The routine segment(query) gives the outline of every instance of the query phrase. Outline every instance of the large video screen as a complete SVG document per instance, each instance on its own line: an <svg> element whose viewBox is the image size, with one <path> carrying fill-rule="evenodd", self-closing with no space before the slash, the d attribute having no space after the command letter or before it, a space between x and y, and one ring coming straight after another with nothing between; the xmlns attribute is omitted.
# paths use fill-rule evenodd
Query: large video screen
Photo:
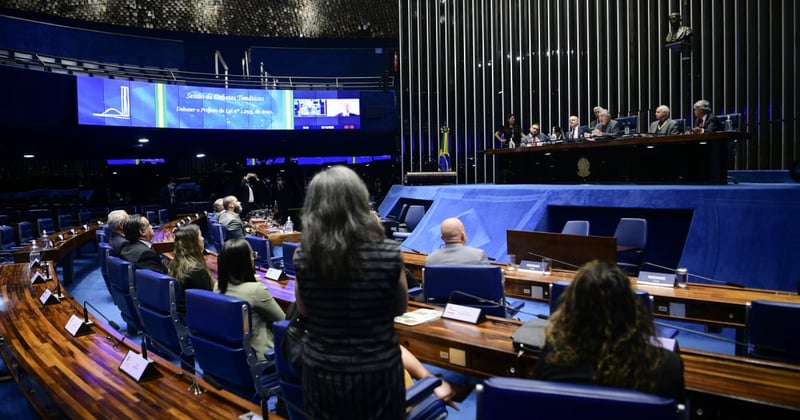
<svg viewBox="0 0 800 420"><path fill-rule="evenodd" d="M297 130L360 129L360 109L359 92L293 90L243 89L176 85L78 76L77 80L78 124L89 125L173 128L262 130Z"/></svg>

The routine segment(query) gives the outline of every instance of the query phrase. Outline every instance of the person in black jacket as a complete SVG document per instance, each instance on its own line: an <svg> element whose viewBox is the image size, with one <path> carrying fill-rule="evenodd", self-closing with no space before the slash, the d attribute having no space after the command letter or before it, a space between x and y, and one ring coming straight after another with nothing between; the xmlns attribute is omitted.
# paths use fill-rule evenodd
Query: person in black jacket
<svg viewBox="0 0 800 420"><path fill-rule="evenodd" d="M722 128L718 118L711 113L710 102L704 99L700 99L693 106L695 118L692 130L693 133L697 134L720 131Z"/></svg>
<svg viewBox="0 0 800 420"><path fill-rule="evenodd" d="M162 261L160 255L153 250L151 241L154 234L152 227L146 217L140 214L134 214L129 217L124 226L125 237L129 242L121 251L121 258L133 264L136 269L149 269L160 273L167 274L167 270Z"/></svg>

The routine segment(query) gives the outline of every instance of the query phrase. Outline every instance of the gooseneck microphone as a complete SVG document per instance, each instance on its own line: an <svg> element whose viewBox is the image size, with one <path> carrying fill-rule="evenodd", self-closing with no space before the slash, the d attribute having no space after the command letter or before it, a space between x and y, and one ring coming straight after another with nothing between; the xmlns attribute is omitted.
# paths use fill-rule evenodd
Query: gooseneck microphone
<svg viewBox="0 0 800 420"><path fill-rule="evenodd" d="M95 307L88 302L89 301L84 301L83 306L84 324L92 324L88 316L88 312L86 308L88 306L90 307L106 321L109 326L118 331L122 328L115 322L111 320L107 317Z"/></svg>
<svg viewBox="0 0 800 420"><path fill-rule="evenodd" d="M541 255L530 251L526 251L527 254L540 258L548 258L555 262L565 265L576 270L582 268L578 265L574 264L564 261L553 258L545 255Z"/></svg>
<svg viewBox="0 0 800 420"><path fill-rule="evenodd" d="M740 288L746 288L746 286L740 283L720 280L714 279L696 274L691 272L687 272L687 275L711 282L711 283L722 284L728 286ZM649 262L643 262L642 265L647 265L655 267L673 272L677 272L677 269L675 268L668 267Z"/></svg>

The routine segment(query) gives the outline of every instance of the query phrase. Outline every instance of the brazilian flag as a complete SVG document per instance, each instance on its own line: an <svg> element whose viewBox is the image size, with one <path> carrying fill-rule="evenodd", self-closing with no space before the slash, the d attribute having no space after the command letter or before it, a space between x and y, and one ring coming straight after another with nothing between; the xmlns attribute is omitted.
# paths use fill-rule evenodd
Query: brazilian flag
<svg viewBox="0 0 800 420"><path fill-rule="evenodd" d="M440 129L441 139L440 144L439 159L439 172L448 172L452 170L449 152L449 133L450 129L446 126L442 126Z"/></svg>

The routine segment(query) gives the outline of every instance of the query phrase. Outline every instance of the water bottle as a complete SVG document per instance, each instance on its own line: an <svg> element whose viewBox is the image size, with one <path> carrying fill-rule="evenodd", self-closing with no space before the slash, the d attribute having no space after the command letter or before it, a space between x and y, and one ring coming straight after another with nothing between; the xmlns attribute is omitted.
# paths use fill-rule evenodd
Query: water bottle
<svg viewBox="0 0 800 420"><path fill-rule="evenodd" d="M39 241L40 246L42 250L49 248L50 241L45 230L42 230L42 235Z"/></svg>
<svg viewBox="0 0 800 420"><path fill-rule="evenodd" d="M293 222L291 221L291 217L287 217L287 220L284 226L284 232L289 233L293 232L294 231L293 226Z"/></svg>
<svg viewBox="0 0 800 420"><path fill-rule="evenodd" d="M39 260L41 255L41 251L39 247L37 245L36 240L32 240L32 246L29 255L29 260L32 264L35 261Z"/></svg>
<svg viewBox="0 0 800 420"><path fill-rule="evenodd" d="M509 140L508 145L509 148L515 148L516 146L515 142L513 140Z"/></svg>
<svg viewBox="0 0 800 420"><path fill-rule="evenodd" d="M624 136L629 136L630 134L630 127L627 125L625 125L624 128Z"/></svg>
<svg viewBox="0 0 800 420"><path fill-rule="evenodd" d="M729 115L726 120L724 122L724 131L729 132L733 131L733 123Z"/></svg>

